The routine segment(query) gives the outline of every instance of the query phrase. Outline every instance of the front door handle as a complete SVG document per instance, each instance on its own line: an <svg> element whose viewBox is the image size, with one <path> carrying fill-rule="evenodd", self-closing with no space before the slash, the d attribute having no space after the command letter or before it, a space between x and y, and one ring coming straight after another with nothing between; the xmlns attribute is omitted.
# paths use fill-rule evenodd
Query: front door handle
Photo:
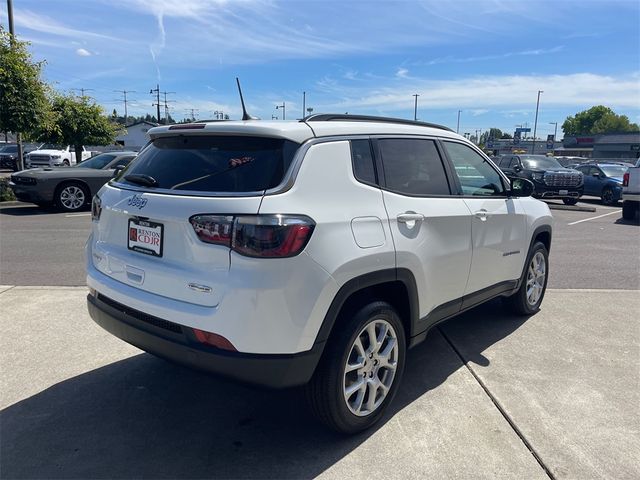
<svg viewBox="0 0 640 480"><path fill-rule="evenodd" d="M418 222L424 220L424 215L419 213L407 212L408 213L403 213L398 215L396 220L400 223Z"/></svg>
<svg viewBox="0 0 640 480"><path fill-rule="evenodd" d="M480 210L475 212L474 215L482 221L486 221L489 216L490 216L487 211L488 210L482 209Z"/></svg>

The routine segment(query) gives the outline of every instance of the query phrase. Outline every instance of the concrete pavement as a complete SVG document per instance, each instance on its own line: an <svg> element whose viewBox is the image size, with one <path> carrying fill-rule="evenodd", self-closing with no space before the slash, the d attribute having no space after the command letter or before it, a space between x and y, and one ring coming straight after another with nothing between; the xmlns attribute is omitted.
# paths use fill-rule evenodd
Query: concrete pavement
<svg viewBox="0 0 640 480"><path fill-rule="evenodd" d="M636 318L640 307L638 291L549 290L540 313L526 320L504 314L498 301L476 309L433 330L425 343L410 352L403 384L384 423L374 430L347 439L328 432L310 418L299 391L264 392L174 366L119 341L93 324L86 313L84 288L0 287L0 409L0 476L4 478L179 478L364 478L640 478L640 391L639 387L640 331Z"/></svg>

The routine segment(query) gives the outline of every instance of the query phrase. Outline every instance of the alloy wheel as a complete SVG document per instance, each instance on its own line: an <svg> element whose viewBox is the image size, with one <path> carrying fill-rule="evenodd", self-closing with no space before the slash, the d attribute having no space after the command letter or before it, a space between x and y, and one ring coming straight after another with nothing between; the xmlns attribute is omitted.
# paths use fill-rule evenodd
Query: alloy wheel
<svg viewBox="0 0 640 480"><path fill-rule="evenodd" d="M351 347L344 370L343 389L344 399L351 413L357 416L366 416L374 412L384 401L391 389L398 365L399 349L397 334L390 323L382 319L376 319L367 324L356 337Z"/></svg>
<svg viewBox="0 0 640 480"><path fill-rule="evenodd" d="M536 306L540 299L544 290L546 274L546 261L542 252L538 251L533 257L528 268L526 287L526 296L528 304L532 306Z"/></svg>
<svg viewBox="0 0 640 480"><path fill-rule="evenodd" d="M65 209L70 210L76 210L80 208L84 205L86 200L84 191L80 187L73 185L71 185L66 187L61 191L60 196L60 202Z"/></svg>

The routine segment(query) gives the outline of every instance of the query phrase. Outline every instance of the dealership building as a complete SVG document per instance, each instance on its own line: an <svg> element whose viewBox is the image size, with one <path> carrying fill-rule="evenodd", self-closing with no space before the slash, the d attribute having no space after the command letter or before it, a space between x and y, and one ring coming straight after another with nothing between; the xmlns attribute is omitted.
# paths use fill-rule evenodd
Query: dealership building
<svg viewBox="0 0 640 480"><path fill-rule="evenodd" d="M627 160L640 158L640 132L633 132L631 133L618 133L591 135L565 136L562 143L562 147L553 151L556 156L578 156L587 158L602 159L625 159Z"/></svg>

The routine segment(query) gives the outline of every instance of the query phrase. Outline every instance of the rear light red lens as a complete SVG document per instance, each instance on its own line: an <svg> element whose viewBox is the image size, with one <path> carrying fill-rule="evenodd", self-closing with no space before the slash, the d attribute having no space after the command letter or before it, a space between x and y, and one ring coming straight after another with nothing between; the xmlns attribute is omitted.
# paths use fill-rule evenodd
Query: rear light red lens
<svg viewBox="0 0 640 480"><path fill-rule="evenodd" d="M194 335L199 342L205 344L229 351L237 351L231 342L223 336L213 333L193 328Z"/></svg>
<svg viewBox="0 0 640 480"><path fill-rule="evenodd" d="M629 172L625 172L623 176L623 186L627 187L629 184L629 180L630 176Z"/></svg>
<svg viewBox="0 0 640 480"><path fill-rule="evenodd" d="M199 238L202 242L226 246L245 256L267 258L282 258L295 256L305 248L313 232L315 224L309 217L298 215L259 215L225 216L202 214L191 217L190 222Z"/></svg>
<svg viewBox="0 0 640 480"><path fill-rule="evenodd" d="M233 216L203 215L197 215L190 218L190 222L192 225L196 234L200 240L206 243L216 244L231 247L231 243L233 230Z"/></svg>
<svg viewBox="0 0 640 480"><path fill-rule="evenodd" d="M233 250L245 256L278 258L295 256L301 252L307 244L315 225L313 221L307 217L290 215L267 215L263 216L247 216L237 217L234 226Z"/></svg>

